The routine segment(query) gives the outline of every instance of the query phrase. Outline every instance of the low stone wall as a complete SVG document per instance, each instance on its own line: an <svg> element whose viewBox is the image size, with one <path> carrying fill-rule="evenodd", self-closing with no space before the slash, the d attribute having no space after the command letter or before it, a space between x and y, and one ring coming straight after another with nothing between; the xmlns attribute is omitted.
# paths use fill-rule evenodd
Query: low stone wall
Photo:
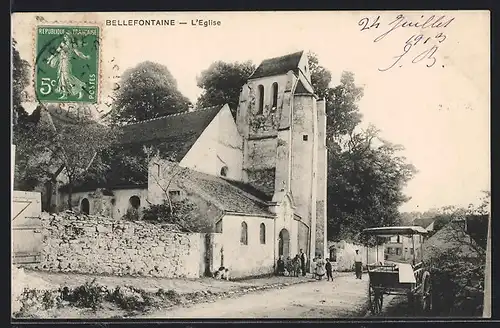
<svg viewBox="0 0 500 328"><path fill-rule="evenodd" d="M42 213L43 239L42 262L35 267L44 270L53 271L123 275L149 276L175 278L197 278L204 272L204 263L199 263L205 254L204 235L197 233L184 233L173 230L172 226L162 226L142 221L135 222L110 220L109 218L62 213L55 215Z"/></svg>

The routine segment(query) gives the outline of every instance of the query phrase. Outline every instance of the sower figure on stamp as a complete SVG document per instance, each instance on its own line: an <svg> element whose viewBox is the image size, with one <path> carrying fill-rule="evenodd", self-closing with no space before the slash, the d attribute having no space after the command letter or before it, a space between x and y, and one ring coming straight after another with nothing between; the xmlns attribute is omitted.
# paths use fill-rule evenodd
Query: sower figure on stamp
<svg viewBox="0 0 500 328"><path fill-rule="evenodd" d="M72 54L74 54L83 59L88 59L91 57L84 54L76 48L76 43L69 33L65 33L62 41L56 50L56 53L51 55L47 60L48 65L53 68L57 68L57 87L55 91L61 95L60 99L65 99L69 95L75 96L78 95L78 99L83 98L83 91L86 86L86 84L73 75L71 61Z"/></svg>

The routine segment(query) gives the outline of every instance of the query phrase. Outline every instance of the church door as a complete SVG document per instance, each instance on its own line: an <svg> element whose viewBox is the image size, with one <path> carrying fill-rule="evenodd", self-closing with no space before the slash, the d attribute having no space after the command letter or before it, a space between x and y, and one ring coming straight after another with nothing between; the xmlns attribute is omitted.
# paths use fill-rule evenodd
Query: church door
<svg viewBox="0 0 500 328"><path fill-rule="evenodd" d="M289 255L290 256L289 246L290 242L289 237L289 233L286 229L282 229L279 234L279 255L284 255L282 256L286 259Z"/></svg>

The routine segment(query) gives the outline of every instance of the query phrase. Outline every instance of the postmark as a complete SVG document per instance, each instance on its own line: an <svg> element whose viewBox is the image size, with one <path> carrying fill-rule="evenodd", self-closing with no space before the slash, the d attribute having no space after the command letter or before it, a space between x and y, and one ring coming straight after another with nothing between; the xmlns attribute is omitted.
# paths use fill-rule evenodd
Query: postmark
<svg viewBox="0 0 500 328"><path fill-rule="evenodd" d="M100 35L101 29L97 26L46 25L36 26L36 39L35 80L35 93L38 100L43 103L80 103L97 104L99 91Z"/></svg>

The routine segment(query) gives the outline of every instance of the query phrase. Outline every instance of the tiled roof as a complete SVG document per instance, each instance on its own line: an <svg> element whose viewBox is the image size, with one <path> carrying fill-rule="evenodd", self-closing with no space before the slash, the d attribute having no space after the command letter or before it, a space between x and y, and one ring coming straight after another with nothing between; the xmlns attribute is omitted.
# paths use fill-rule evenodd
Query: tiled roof
<svg viewBox="0 0 500 328"><path fill-rule="evenodd" d="M257 215L274 216L269 210L265 202L257 197L237 187L221 177L214 176L188 169L184 169L186 173L182 175L181 184L187 189L198 195L220 209L226 211Z"/></svg>
<svg viewBox="0 0 500 328"><path fill-rule="evenodd" d="M298 65L303 54L303 50L295 53L273 58L267 59L261 62L261 63L249 78L249 79L270 76L286 74L287 72L291 70L298 73Z"/></svg>
<svg viewBox="0 0 500 328"><path fill-rule="evenodd" d="M163 157L170 157L172 160L179 161L184 157L205 129L223 107L219 105L195 110L191 112L183 112L145 121L127 125L122 128L121 144L134 146L141 145L157 145Z"/></svg>

